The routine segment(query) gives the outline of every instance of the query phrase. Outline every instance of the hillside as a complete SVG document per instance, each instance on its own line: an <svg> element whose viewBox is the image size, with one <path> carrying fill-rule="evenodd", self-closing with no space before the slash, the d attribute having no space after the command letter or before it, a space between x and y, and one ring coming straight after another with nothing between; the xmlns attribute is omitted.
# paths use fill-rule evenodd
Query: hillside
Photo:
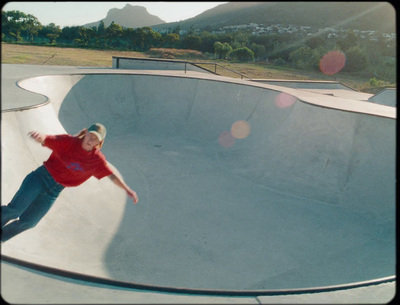
<svg viewBox="0 0 400 305"><path fill-rule="evenodd" d="M156 16L152 15L148 13L147 9L141 6L133 6L127 3L124 8L120 9L114 8L108 11L107 15L103 20L105 27L108 27L112 21L124 27L131 28L137 28L155 25L164 23L166 22ZM98 26L101 20L94 22L83 25L85 27Z"/></svg>
<svg viewBox="0 0 400 305"><path fill-rule="evenodd" d="M178 26L182 29L189 29L192 25L194 29L208 27L214 29L227 26L252 23L265 24L287 24L307 26L311 26L316 28L337 27L341 27L347 29L372 30L388 33L392 33L396 32L395 21L395 9L391 4L383 2L232 2L220 5L192 18L179 22L159 24L152 27L156 29L161 29L174 28Z"/></svg>

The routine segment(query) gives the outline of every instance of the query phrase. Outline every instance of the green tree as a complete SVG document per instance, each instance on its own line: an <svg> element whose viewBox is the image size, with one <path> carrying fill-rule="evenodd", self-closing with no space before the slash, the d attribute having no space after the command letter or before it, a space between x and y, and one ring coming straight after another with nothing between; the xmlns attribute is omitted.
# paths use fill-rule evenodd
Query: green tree
<svg viewBox="0 0 400 305"><path fill-rule="evenodd" d="M153 46L157 46L162 41L162 37L160 33L153 31L151 27L144 27L142 28L138 28L134 30L132 34L133 48L136 50L143 51L147 51Z"/></svg>
<svg viewBox="0 0 400 305"><path fill-rule="evenodd" d="M191 35L186 35L182 40L181 44L183 49L188 49L201 51L201 44L202 42L200 37L199 36Z"/></svg>
<svg viewBox="0 0 400 305"><path fill-rule="evenodd" d="M180 35L180 33L181 29L179 25L175 27L172 31L172 33L175 33Z"/></svg>
<svg viewBox="0 0 400 305"><path fill-rule="evenodd" d="M250 43L253 44L260 45L264 46L266 52L271 52L274 48L274 41L273 36L269 35L252 35L249 40Z"/></svg>
<svg viewBox="0 0 400 305"><path fill-rule="evenodd" d="M194 35L195 32L194 25L191 25L187 33L187 35Z"/></svg>
<svg viewBox="0 0 400 305"><path fill-rule="evenodd" d="M62 40L66 42L71 42L75 39L79 39L80 36L79 32L80 26L70 26L72 27L67 26L62 28L59 38L59 40Z"/></svg>
<svg viewBox="0 0 400 305"><path fill-rule="evenodd" d="M27 16L25 13L15 10L12 11L2 12L2 32L3 32L8 36L13 38L17 42L21 40L22 40L21 33L25 28L25 23Z"/></svg>
<svg viewBox="0 0 400 305"><path fill-rule="evenodd" d="M144 41L145 51L149 50L150 48L159 46L162 40L162 35L158 32L154 31L151 27L144 27L143 30L144 36Z"/></svg>
<svg viewBox="0 0 400 305"><path fill-rule="evenodd" d="M41 23L40 23L36 17L30 14L29 14L24 18L25 20L23 21L24 25L24 29L26 30L28 38L28 41L32 42L34 37L38 35L38 33L42 27Z"/></svg>
<svg viewBox="0 0 400 305"><path fill-rule="evenodd" d="M201 51L204 53L214 53L214 43L219 40L218 39L217 35L213 34L209 33L211 32L204 31L201 36Z"/></svg>
<svg viewBox="0 0 400 305"><path fill-rule="evenodd" d="M57 26L53 23L48 24L50 25L45 26L39 31L39 35L45 37L49 39L51 44L55 43L56 40L60 35L62 31L60 28L60 26Z"/></svg>
<svg viewBox="0 0 400 305"><path fill-rule="evenodd" d="M2 11L2 32L4 35L4 37L11 37L17 42L22 40L22 33L26 34L26 40L32 42L34 37L37 36L42 26L36 17L30 14L26 14L16 10L11 11Z"/></svg>
<svg viewBox="0 0 400 305"><path fill-rule="evenodd" d="M217 55L219 59L226 59L233 50L231 46L227 43L222 43L218 41L214 43L214 51L216 55Z"/></svg>
<svg viewBox="0 0 400 305"><path fill-rule="evenodd" d="M80 27L78 30L79 38L75 39L74 42L76 44L82 46L86 46L88 44L89 40L89 35L88 31L89 29L84 27Z"/></svg>
<svg viewBox="0 0 400 305"><path fill-rule="evenodd" d="M116 47L120 46L121 42L120 39L123 33L123 31L122 27L118 24L114 23L114 21L112 21L110 25L105 29L105 37L108 41L110 46L115 47Z"/></svg>
<svg viewBox="0 0 400 305"><path fill-rule="evenodd" d="M319 48L317 47L323 46L324 42L324 38L323 40L320 36L314 36L309 38L308 38L305 43L306 45L307 46L312 49Z"/></svg>
<svg viewBox="0 0 400 305"><path fill-rule="evenodd" d="M301 69L308 69L312 66L311 62L312 56L313 56L312 51L309 47L303 46L291 52L289 56L289 60L292 64L295 67Z"/></svg>
<svg viewBox="0 0 400 305"><path fill-rule="evenodd" d="M112 21L110 25L105 29L105 35L110 39L117 37L121 35L123 31L121 26L117 24Z"/></svg>
<svg viewBox="0 0 400 305"><path fill-rule="evenodd" d="M289 56L289 60L294 67L301 69L308 70L312 69L319 70L319 65L321 58L329 51L322 46L312 49L306 46L303 46L291 52Z"/></svg>
<svg viewBox="0 0 400 305"><path fill-rule="evenodd" d="M250 48L254 53L254 57L258 60L265 60L266 56L267 58L267 53L264 45L253 43L252 43L250 47Z"/></svg>
<svg viewBox="0 0 400 305"><path fill-rule="evenodd" d="M238 46L242 47L246 46L249 40L250 34L240 31L235 34L234 38L235 44L236 42Z"/></svg>
<svg viewBox="0 0 400 305"><path fill-rule="evenodd" d="M310 68L311 68L317 71L320 71L320 64L321 58L329 52L325 47L321 45L322 46L317 47L312 50L312 54L310 62Z"/></svg>
<svg viewBox="0 0 400 305"><path fill-rule="evenodd" d="M240 61L244 62L245 61L250 61L254 60L254 52L250 49L246 47L242 47L242 48L235 49L231 54L232 56Z"/></svg>
<svg viewBox="0 0 400 305"><path fill-rule="evenodd" d="M225 33L221 33L223 34L219 34L217 38L219 39L217 40L221 42L222 43L226 43L224 42L231 44L234 40L233 36L231 34Z"/></svg>
<svg viewBox="0 0 400 305"><path fill-rule="evenodd" d="M174 48L176 48L177 47L179 42L180 42L180 38L179 34L175 33L169 33L164 36L163 36L162 40L165 47Z"/></svg>
<svg viewBox="0 0 400 305"><path fill-rule="evenodd" d="M353 31L348 31L346 36L337 40L337 44L341 50L342 50L345 52L352 47L357 45L358 41L358 39L356 35Z"/></svg>
<svg viewBox="0 0 400 305"><path fill-rule="evenodd" d="M357 72L365 70L367 68L368 64L367 54L365 50L358 46L355 46L350 48L345 52L346 56L346 64L343 70L344 71L353 72Z"/></svg>
<svg viewBox="0 0 400 305"><path fill-rule="evenodd" d="M105 25L103 20L102 19L99 23L98 27L97 28L97 34L103 36L101 35L105 35Z"/></svg>
<svg viewBox="0 0 400 305"><path fill-rule="evenodd" d="M134 42L135 32L133 28L123 28L123 32L121 36L121 40L122 40L125 47L129 49L134 49ZM104 36L103 36L98 33L97 33L96 39L97 37L97 44L100 46L105 44Z"/></svg>

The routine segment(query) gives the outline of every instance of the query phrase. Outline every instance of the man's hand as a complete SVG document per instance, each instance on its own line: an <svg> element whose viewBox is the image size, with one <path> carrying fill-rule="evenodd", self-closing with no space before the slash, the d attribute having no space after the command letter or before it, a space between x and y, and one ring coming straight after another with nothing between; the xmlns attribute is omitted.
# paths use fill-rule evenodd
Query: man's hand
<svg viewBox="0 0 400 305"><path fill-rule="evenodd" d="M138 197L135 191L134 191L124 182L122 178L114 174L113 174L108 177L116 184L116 185L122 188L127 192L128 196L132 199L134 204L136 204L138 201Z"/></svg>
<svg viewBox="0 0 400 305"><path fill-rule="evenodd" d="M135 191L134 191L130 189L128 189L127 192L128 195L133 201L135 205L138 201L138 197Z"/></svg>
<svg viewBox="0 0 400 305"><path fill-rule="evenodd" d="M31 136L31 138L32 138L39 143L43 144L46 138L46 135L40 133L35 131L32 131L27 134Z"/></svg>

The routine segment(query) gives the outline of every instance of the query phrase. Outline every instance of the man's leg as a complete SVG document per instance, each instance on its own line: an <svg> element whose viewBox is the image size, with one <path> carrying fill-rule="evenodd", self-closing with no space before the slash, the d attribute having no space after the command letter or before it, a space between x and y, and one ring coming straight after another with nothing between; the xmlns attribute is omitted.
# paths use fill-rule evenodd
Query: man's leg
<svg viewBox="0 0 400 305"><path fill-rule="evenodd" d="M1 206L1 226L4 227L10 220L15 219L21 216L22 214L39 195L44 192L42 183L37 169L26 176L21 185L20 188L14 196L10 203L6 206Z"/></svg>
<svg viewBox="0 0 400 305"><path fill-rule="evenodd" d="M18 220L11 223L2 228L2 233L1 240L2 242L6 241L11 238L24 231L35 227L38 223L50 209L54 203L57 198L63 187L59 186L53 188L46 193L39 195L36 199L22 214Z"/></svg>

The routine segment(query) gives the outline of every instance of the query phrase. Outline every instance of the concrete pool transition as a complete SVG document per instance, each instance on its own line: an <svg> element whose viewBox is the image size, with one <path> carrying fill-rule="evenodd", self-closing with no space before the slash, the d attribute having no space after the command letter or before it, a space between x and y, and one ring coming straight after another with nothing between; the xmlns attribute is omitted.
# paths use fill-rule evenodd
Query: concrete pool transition
<svg viewBox="0 0 400 305"><path fill-rule="evenodd" d="M270 83L239 80L197 72L117 70L62 67L2 65L2 204L7 204L18 189L24 177L49 157L50 151L28 138L27 133L33 129L47 134L76 133L95 122L102 122L107 128L107 138L102 149L111 165L119 171L130 186L137 191L140 202L136 205L108 179L99 180L92 178L81 186L64 190L46 217L35 227L2 244L2 297L9 302L27 302L130 303L227 303L330 302L390 301L395 293L396 108L367 101L370 97L348 90L352 98L346 98L346 90L340 87L337 95L315 83L311 88L292 88Z"/></svg>

